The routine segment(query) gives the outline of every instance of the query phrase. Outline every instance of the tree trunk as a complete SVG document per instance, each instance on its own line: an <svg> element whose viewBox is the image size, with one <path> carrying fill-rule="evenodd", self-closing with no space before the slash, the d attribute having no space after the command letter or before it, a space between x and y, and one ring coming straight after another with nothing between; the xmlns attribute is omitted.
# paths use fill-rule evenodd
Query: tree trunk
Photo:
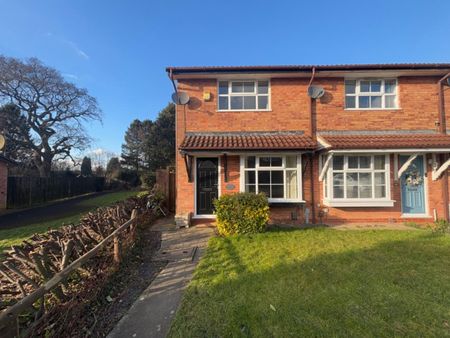
<svg viewBox="0 0 450 338"><path fill-rule="evenodd" d="M34 161L35 164L39 172L40 177L47 177L50 175L51 171L51 159L50 161L47 159L43 159L45 160Z"/></svg>

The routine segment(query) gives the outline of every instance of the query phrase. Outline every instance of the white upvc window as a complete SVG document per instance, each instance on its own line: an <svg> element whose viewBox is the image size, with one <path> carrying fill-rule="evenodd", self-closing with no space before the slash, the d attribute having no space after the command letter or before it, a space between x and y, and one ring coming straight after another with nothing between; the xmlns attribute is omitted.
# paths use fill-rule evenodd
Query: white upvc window
<svg viewBox="0 0 450 338"><path fill-rule="evenodd" d="M397 79L347 79L345 82L345 108L348 109L372 110L381 109L394 109L398 108Z"/></svg>
<svg viewBox="0 0 450 338"><path fill-rule="evenodd" d="M218 111L251 111L270 110L270 80L240 80L226 81L218 80Z"/></svg>
<svg viewBox="0 0 450 338"><path fill-rule="evenodd" d="M241 156L241 191L256 193L265 193L270 202L298 202L302 201L301 176L301 155L291 154L293 155L255 155Z"/></svg>
<svg viewBox="0 0 450 338"><path fill-rule="evenodd" d="M324 204L332 206L393 206L390 196L389 155L355 154L344 155L334 154L326 175L324 185Z"/></svg>

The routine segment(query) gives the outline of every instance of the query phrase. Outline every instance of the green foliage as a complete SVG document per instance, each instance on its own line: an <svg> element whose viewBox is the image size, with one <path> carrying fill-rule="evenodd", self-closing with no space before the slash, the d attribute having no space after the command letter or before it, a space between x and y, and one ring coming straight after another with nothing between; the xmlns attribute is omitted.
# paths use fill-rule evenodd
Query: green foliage
<svg viewBox="0 0 450 338"><path fill-rule="evenodd" d="M3 155L22 164L28 164L31 162L32 150L25 146L24 146L29 136L31 139L30 128L27 124L26 117L21 113L20 109L17 105L10 103L0 106L0 134L4 136L6 140L5 148L3 150Z"/></svg>
<svg viewBox="0 0 450 338"><path fill-rule="evenodd" d="M122 164L137 171L141 177L141 181L145 186L149 187L154 184L154 173L156 169L163 168L173 164L175 160L175 105L170 103L161 111L155 121L147 120L141 121L137 119L131 123L125 135L125 142L122 146Z"/></svg>
<svg viewBox="0 0 450 338"><path fill-rule="evenodd" d="M447 221L443 219L439 219L433 223L428 225L428 226L434 233L443 234L449 234L450 232L450 223Z"/></svg>
<svg viewBox="0 0 450 338"><path fill-rule="evenodd" d="M145 153L148 160L148 167L152 173L157 169L166 167L174 163L175 159L175 105L171 102L160 112L147 139Z"/></svg>
<svg viewBox="0 0 450 338"><path fill-rule="evenodd" d="M135 170L126 169L122 169L119 174L118 179L129 184L130 186L135 187L139 185L140 185L141 181L140 182L139 176Z"/></svg>
<svg viewBox="0 0 450 338"><path fill-rule="evenodd" d="M245 234L263 232L266 228L267 223L269 219L269 209L267 197L263 194L241 193L224 195L214 202L217 218L217 227L220 234L226 236L236 234Z"/></svg>
<svg viewBox="0 0 450 338"><path fill-rule="evenodd" d="M122 154L121 156L123 160L122 163L125 165L138 171L145 167L146 163L145 144L147 139L151 132L154 123L150 120L145 120L141 121L136 118L130 125L127 130L125 136L125 142L122 146Z"/></svg>
<svg viewBox="0 0 450 338"><path fill-rule="evenodd" d="M106 172L107 177L110 179L115 179L119 178L121 169L121 165L119 159L116 157L112 157L109 161L107 165Z"/></svg>
<svg viewBox="0 0 450 338"><path fill-rule="evenodd" d="M92 167L91 160L90 158L85 156L82 161L81 166L81 175L84 176L92 176Z"/></svg>

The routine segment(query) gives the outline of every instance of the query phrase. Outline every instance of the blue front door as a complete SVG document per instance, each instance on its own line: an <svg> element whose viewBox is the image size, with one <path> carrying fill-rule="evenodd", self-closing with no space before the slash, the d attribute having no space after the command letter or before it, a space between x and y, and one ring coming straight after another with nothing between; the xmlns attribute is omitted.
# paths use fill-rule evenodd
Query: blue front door
<svg viewBox="0 0 450 338"><path fill-rule="evenodd" d="M408 169L402 174L401 179L402 214L425 214L425 194L424 183L425 179L424 174L424 160L423 156L418 156L410 165ZM400 167L408 160L409 156L400 155L399 158L399 165Z"/></svg>

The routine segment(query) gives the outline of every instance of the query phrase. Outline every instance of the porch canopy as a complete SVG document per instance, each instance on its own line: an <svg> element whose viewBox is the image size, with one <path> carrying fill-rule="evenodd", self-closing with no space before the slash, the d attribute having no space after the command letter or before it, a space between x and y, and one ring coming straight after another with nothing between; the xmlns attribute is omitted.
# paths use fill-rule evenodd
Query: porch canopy
<svg viewBox="0 0 450 338"><path fill-rule="evenodd" d="M243 151L249 151L296 150L312 150L316 148L316 143L308 136L301 132L229 132L227 133L187 133L179 149L184 152L201 151L224 151L228 152Z"/></svg>
<svg viewBox="0 0 450 338"><path fill-rule="evenodd" d="M187 133L179 149L184 158L189 179L191 182L192 163L193 155L202 153L219 154L224 155L224 161L225 181L227 181L227 154L232 153L255 152L310 151L317 149L317 143L310 137L306 135L301 131L281 131L279 132L218 132L212 133L190 132Z"/></svg>
<svg viewBox="0 0 450 338"><path fill-rule="evenodd" d="M418 155L429 153L433 154L433 171L432 176L434 180L438 179L441 174L450 166L450 160L446 160L450 151L450 135L436 133L408 131L402 132L397 132L379 132L369 133L365 132L357 133L343 133L335 132L320 134L318 140L322 151L328 152L328 156L322 167L319 179L322 180L334 154L343 153L379 153L408 154L409 158L401 167L395 170L395 178L397 179L407 170L410 165ZM439 163L436 156L438 154L445 155L445 159ZM397 162L397 155L395 158Z"/></svg>

